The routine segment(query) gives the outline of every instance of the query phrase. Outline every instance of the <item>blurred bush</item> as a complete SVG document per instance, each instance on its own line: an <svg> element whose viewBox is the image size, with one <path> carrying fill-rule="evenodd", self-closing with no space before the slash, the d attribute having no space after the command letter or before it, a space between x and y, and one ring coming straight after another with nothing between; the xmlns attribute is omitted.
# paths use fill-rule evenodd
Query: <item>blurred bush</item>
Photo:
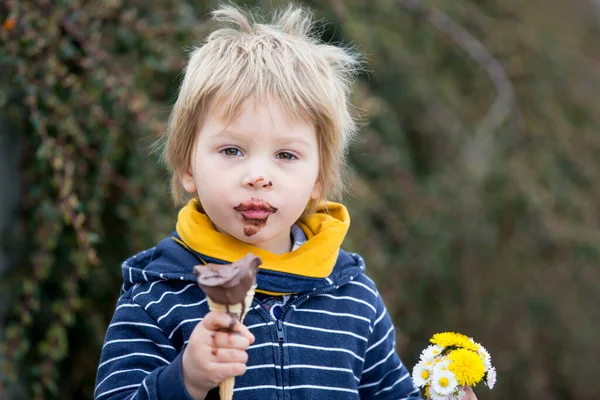
<svg viewBox="0 0 600 400"><path fill-rule="evenodd" d="M376 280L396 323L398 350L406 365L413 365L431 333L454 329L472 336L489 348L500 377L495 391L477 390L480 399L600 399L600 388L593 384L600 347L594 335L600 328L597 306L600 299L600 190L594 182L600 177L600 100L600 8L590 0L561 1L473 0L447 1L388 0L373 2L358 0L305 0L323 18L322 35L327 41L356 44L366 55L368 67L357 86L355 99L365 118L362 141L352 148L351 161L354 168L353 196L347 200L354 221L345 245L366 257L369 274ZM166 175L149 150L157 134L162 133L179 84L188 48L199 43L210 27L205 15L217 2L118 0L91 2L77 1L4 2L0 7L0 111L21 144L20 218L13 235L18 239L18 265L0 281L0 289L10 297L12 310L7 317L1 342L0 398L91 399L100 349L121 283L120 262L135 252L153 245L173 229L177 212L168 201ZM266 9L281 1L256 1L249 4Z"/></svg>

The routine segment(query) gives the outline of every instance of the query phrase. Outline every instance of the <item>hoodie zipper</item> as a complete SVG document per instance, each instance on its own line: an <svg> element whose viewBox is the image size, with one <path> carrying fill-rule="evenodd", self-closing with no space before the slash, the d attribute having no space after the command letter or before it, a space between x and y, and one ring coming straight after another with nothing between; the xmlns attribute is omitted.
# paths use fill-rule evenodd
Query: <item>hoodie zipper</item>
<svg viewBox="0 0 600 400"><path fill-rule="evenodd" d="M285 342L285 336L283 328L283 314L281 318L282 319L277 319L276 324L278 341L279 345L280 361L280 365L283 375L284 361L283 346Z"/></svg>
<svg viewBox="0 0 600 400"><path fill-rule="evenodd" d="M279 344L280 360L280 365L283 377L284 363L284 359L283 348L286 341L284 330L284 324L283 320L287 312L293 305L302 300L317 295L322 294L336 290L340 286L336 285L332 285L327 288L309 293L295 298L287 302L282 310L281 318L276 319L276 324L277 336Z"/></svg>
<svg viewBox="0 0 600 400"><path fill-rule="evenodd" d="M281 318L276 319L276 325L278 340L282 348L285 339L285 335L283 329L283 320L287 312L293 305L302 300L314 296L322 294L336 290L340 286L336 285L332 285L320 290L311 292L295 298L287 302L282 310ZM283 365L283 359L282 362Z"/></svg>

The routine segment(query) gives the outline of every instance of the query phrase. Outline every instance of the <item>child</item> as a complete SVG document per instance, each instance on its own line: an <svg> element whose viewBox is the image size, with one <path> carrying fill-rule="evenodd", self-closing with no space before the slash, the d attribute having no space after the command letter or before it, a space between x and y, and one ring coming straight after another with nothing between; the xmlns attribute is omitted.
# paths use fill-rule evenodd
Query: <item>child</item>
<svg viewBox="0 0 600 400"><path fill-rule="evenodd" d="M253 24L236 8L225 7L214 13L215 19L235 26L214 31L203 46L192 52L165 137L165 159L171 171L174 200L182 203L185 191L194 197L181 209L173 236L125 261L122 267L125 284L107 332L98 369L95 399L193 399L218 398L218 382L235 375L235 397L250 399L394 399L419 397L408 371L396 355L394 327L373 282L365 276L362 257L339 249L350 223L345 206L324 200L338 198L343 188L344 156L356 127L349 106L350 86L358 60L350 51L321 43L309 33L313 26L309 15L301 8L291 7L276 17L273 25ZM205 295L197 285L193 269L199 263L230 263L251 252L262 259L256 298L243 323L234 325L235 334L220 331L231 323L227 313L209 312Z"/></svg>

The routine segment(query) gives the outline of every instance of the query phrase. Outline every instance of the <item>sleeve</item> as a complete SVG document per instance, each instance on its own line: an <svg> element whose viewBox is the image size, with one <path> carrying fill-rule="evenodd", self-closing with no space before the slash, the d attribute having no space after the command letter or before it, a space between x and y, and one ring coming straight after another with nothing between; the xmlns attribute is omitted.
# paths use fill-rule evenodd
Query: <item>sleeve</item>
<svg viewBox="0 0 600 400"><path fill-rule="evenodd" d="M168 400L172 399L193 400L184 386L182 370L182 352L177 352L168 339L165 334L141 306L131 301L126 293L119 300L112 320L107 331L97 372L94 400Z"/></svg>
<svg viewBox="0 0 600 400"><path fill-rule="evenodd" d="M372 330L367 347L363 369L359 386L360 399L374 399L378 400L389 399L421 399L419 390L414 387L410 374L397 355L395 348L395 330L390 317L380 296L377 295L376 318L373 324Z"/></svg>

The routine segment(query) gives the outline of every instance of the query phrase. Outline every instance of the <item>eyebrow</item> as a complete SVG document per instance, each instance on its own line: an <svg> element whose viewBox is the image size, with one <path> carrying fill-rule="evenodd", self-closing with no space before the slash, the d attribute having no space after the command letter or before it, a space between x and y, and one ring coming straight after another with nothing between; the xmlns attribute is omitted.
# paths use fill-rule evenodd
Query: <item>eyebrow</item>
<svg viewBox="0 0 600 400"><path fill-rule="evenodd" d="M298 137L290 137L280 136L277 140L280 144L284 144L288 145L295 144L310 148L310 144L304 138ZM225 129L219 132L214 136L217 138L231 138L240 140L248 138L247 136L239 132Z"/></svg>
<svg viewBox="0 0 600 400"><path fill-rule="evenodd" d="M288 144L286 145L295 144L300 145L305 147L310 148L309 142L304 139L299 137L298 138L294 137L281 137L278 141L282 144Z"/></svg>
<svg viewBox="0 0 600 400"><path fill-rule="evenodd" d="M228 138L241 139L245 136L244 135L238 132L225 129L221 131L216 133L215 137L220 138Z"/></svg>

